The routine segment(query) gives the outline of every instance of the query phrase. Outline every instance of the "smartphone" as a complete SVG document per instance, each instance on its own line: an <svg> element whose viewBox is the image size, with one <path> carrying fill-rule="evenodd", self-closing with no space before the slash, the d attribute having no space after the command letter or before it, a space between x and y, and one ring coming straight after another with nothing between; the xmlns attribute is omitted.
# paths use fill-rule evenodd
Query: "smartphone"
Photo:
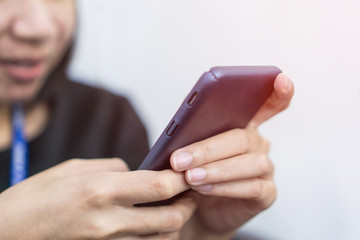
<svg viewBox="0 0 360 240"><path fill-rule="evenodd" d="M170 163L170 156L175 150L229 130L237 128L245 128L249 122L271 94L273 90L274 82L277 76L282 71L278 68L273 66L232 66L230 67L215 67L206 72L202 75L181 105L140 166L138 170L162 170L171 168Z"/></svg>

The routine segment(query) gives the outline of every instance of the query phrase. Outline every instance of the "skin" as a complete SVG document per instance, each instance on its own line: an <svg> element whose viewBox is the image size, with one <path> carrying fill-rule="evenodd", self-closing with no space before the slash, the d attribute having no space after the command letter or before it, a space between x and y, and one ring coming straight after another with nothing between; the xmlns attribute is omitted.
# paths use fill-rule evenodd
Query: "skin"
<svg viewBox="0 0 360 240"><path fill-rule="evenodd" d="M125 163L121 159L103 160L88 161L80 160L71 160L54 167L24 181L0 194L0 207L2 215L0 219L0 233L1 239L127 239L176 239L183 225L191 216L196 206L195 198L188 196L183 198L169 206L159 207L139 208L132 205L139 203L164 200L190 188L181 173L176 173L170 170L160 172L142 171L129 172ZM26 225L26 231L22 230Z"/></svg>
<svg viewBox="0 0 360 240"><path fill-rule="evenodd" d="M272 204L276 197L276 189L273 179L273 166L267 155L269 148L269 142L260 136L256 128L263 122L287 108L294 93L293 83L284 74L280 74L275 81L274 90L271 96L245 129L235 129L175 151L170 160L173 169L158 172L148 171L137 171L129 172L124 162L118 159L82 160L70 160L40 173L8 189L0 194L0 239L180 239L230 239L237 228ZM30 55L45 55L45 71L39 77L27 84L21 83L10 77L0 68L0 132L8 131L9 105L15 102L26 102L32 99L43 85L48 75L62 57L70 42L75 28L75 6L72 0L51 1L47 0L0 0L0 58ZM26 111L26 132L29 139L42 131L48 120L46 103L40 103ZM133 204L157 201L169 198L191 188L185 196L168 206L139 208ZM3 134L4 139L0 139L0 148L8 146L10 135Z"/></svg>
<svg viewBox="0 0 360 240"><path fill-rule="evenodd" d="M44 83L51 70L56 66L68 47L71 40L74 34L75 26L75 5L73 0L48 1L42 0L0 0L0 59L29 58L43 59L45 66L43 73L34 80L28 83L20 82L8 76L2 68L0 68L0 101L2 105L17 102L25 102L34 98Z"/></svg>
<svg viewBox="0 0 360 240"><path fill-rule="evenodd" d="M269 141L260 136L256 128L263 122L287 108L294 93L293 83L284 74L280 74L275 81L273 93L245 129L235 129L185 147L174 152L171 157L172 168L176 171L185 171L185 179L191 186L193 190L199 193L197 210L194 216L198 230L206 235L210 239L228 239L236 229L252 218L272 205L276 198L276 187L273 179L274 167L267 155L270 148ZM181 158L184 154L191 157L189 165L181 167Z"/></svg>
<svg viewBox="0 0 360 240"><path fill-rule="evenodd" d="M8 148L11 140L10 129L10 105L15 102L27 102L34 98L44 84L49 74L60 61L69 45L74 34L76 21L75 20L75 4L73 0L48 1L42 0L0 0L0 61L4 59L21 59L28 58L43 59L44 71L37 77L31 81L24 82L10 76L6 72L0 63L0 130L3 134L0 137L0 150ZM46 103L39 103L30 109L26 109L26 116L25 133L28 139L32 139L43 130L48 120L48 112Z"/></svg>
<svg viewBox="0 0 360 240"><path fill-rule="evenodd" d="M266 155L270 143L259 135L255 128L250 127L243 130L237 129L229 131L178 150L171 156L171 163L176 170L167 170L158 172L148 171L139 171L129 172L123 160L71 160L36 175L12 187L0 194L0 235L2 239L150 239L230 239L237 228L272 204L276 196L276 189L273 180L273 165ZM275 82L282 88L275 90L269 101L276 101L279 105L267 104L254 118L250 126L255 122L260 123L269 116L269 112L275 114L287 106L293 93L293 87L284 89L284 75L280 75ZM134 204L167 199L191 188L195 190L169 206L144 208L133 207ZM178 169L178 153L190 153L194 158L191 164L183 169ZM194 176L189 177L189 173L199 168L204 168L208 172L204 180L194 181ZM22 229L26 225L26 232Z"/></svg>

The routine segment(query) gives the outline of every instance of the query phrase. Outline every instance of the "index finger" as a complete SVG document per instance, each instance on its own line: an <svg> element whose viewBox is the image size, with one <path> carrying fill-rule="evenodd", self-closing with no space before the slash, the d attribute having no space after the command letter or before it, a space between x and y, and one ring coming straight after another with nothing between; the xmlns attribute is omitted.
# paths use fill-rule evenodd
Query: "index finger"
<svg viewBox="0 0 360 240"><path fill-rule="evenodd" d="M274 83L274 90L270 96L259 110L252 119L248 125L249 128L255 128L265 121L282 111L286 109L289 105L292 98L294 94L294 86L292 82L284 73L280 73L277 77Z"/></svg>
<svg viewBox="0 0 360 240"><path fill-rule="evenodd" d="M176 171L182 171L204 165L204 164L232 157L252 151L267 152L269 144L267 140L261 137L255 129L234 129L229 131L225 132L177 150L170 156L170 161L172 168Z"/></svg>
<svg viewBox="0 0 360 240"><path fill-rule="evenodd" d="M180 193L190 189L189 184L185 181L184 174L175 172L172 170L164 170L162 171L149 171L117 172L106 172L100 173L95 176L92 176L92 180L89 184L90 189L96 189L95 197L101 198L105 198L127 205L131 205L165 200L173 197Z"/></svg>

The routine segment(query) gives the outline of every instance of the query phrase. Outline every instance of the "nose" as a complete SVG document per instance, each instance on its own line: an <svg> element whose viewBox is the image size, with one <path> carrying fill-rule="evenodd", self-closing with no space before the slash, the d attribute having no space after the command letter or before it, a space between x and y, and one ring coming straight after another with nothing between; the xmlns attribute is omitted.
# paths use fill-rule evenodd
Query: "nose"
<svg viewBox="0 0 360 240"><path fill-rule="evenodd" d="M51 16L50 10L47 8L46 3L48 1L38 0L23 0L21 6L17 6L19 7L16 15L11 26L11 31L14 37L19 40L23 41L38 42L43 42L55 36L56 34L56 26L54 25L54 21Z"/></svg>

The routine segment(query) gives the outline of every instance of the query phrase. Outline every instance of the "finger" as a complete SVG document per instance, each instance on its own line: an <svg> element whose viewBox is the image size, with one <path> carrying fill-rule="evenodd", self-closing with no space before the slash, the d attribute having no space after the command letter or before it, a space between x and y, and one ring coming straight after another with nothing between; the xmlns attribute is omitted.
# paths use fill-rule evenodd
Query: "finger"
<svg viewBox="0 0 360 240"><path fill-rule="evenodd" d="M120 229L119 232L127 232L131 234L142 235L172 233L178 232L190 218L194 212L196 208L196 200L192 197L187 196L180 199L168 206L152 207L134 207L128 209L129 214L124 214L124 210L122 208L121 213L115 213L118 219L113 222L126 222L127 226L126 229ZM123 216L127 216L126 220Z"/></svg>
<svg viewBox="0 0 360 240"><path fill-rule="evenodd" d="M232 157L241 154L253 151L263 152L267 152L269 148L269 142L265 139L261 137L255 129L234 129L199 142L190 145L174 152L170 158L171 167L176 171L182 171L203 165L215 161Z"/></svg>
<svg viewBox="0 0 360 240"><path fill-rule="evenodd" d="M82 159L74 159L66 161L51 168L46 172L52 175L52 177L57 177L72 176L86 174L96 172L102 172L106 171L113 172L125 172L129 171L127 164L122 160L118 158L113 158L109 159L90 159L86 160Z"/></svg>
<svg viewBox="0 0 360 240"><path fill-rule="evenodd" d="M196 185L213 184L217 183L242 180L261 177L265 178L272 178L274 168L272 163L268 157L264 154L254 153L250 153L234 157L229 159L213 162L202 166L198 168L187 170L185 175L187 182L191 185Z"/></svg>
<svg viewBox="0 0 360 240"><path fill-rule="evenodd" d="M276 197L276 187L273 181L270 181L262 179L254 179L250 180L235 181L226 183L222 183L211 185L206 185L196 186L192 189L202 194L206 195L222 197L236 198L240 199L253 200L257 203L264 208L266 208L271 205L274 201Z"/></svg>
<svg viewBox="0 0 360 240"><path fill-rule="evenodd" d="M292 98L294 94L294 86L292 82L285 74L281 73L277 77L274 83L274 90L270 97L266 101L264 104L248 124L248 127L252 128L256 128L263 122L267 120L288 107Z"/></svg>
<svg viewBox="0 0 360 240"><path fill-rule="evenodd" d="M146 203L168 199L176 195L189 189L190 188L186 181L182 173L177 173L171 170L164 170L162 171L138 171L118 173L119 172L105 172L89 175L84 181L85 187L81 188L86 192L84 193L96 199L105 199L112 202L118 202L119 204L132 206L134 204Z"/></svg>

